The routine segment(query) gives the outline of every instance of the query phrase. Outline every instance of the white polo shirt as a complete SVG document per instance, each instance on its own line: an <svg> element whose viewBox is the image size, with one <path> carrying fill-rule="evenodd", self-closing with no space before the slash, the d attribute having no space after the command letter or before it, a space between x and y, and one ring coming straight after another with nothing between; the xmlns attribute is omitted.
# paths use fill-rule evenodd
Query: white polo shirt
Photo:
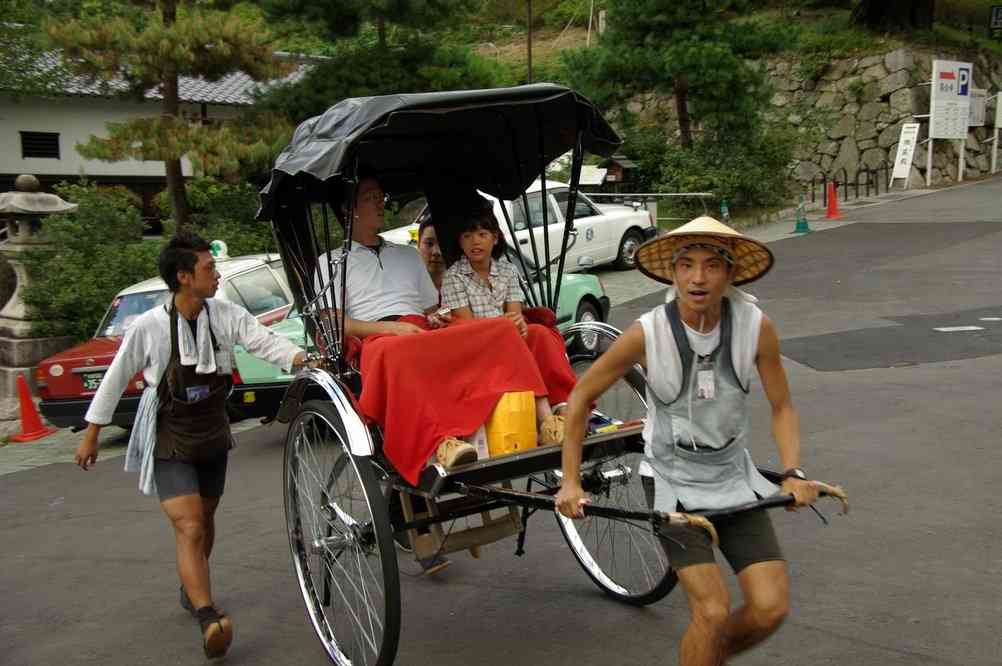
<svg viewBox="0 0 1002 666"><path fill-rule="evenodd" d="M357 242L353 242L351 251L347 258L347 316L361 321L376 321L390 316L421 315L439 303L439 294L416 248L384 241L378 252ZM321 256L318 266L316 288L327 283L328 267L326 257ZM334 270L335 283L333 289L337 306L341 308L340 272L342 265L335 265ZM342 249L338 248L330 253L333 259L340 259Z"/></svg>

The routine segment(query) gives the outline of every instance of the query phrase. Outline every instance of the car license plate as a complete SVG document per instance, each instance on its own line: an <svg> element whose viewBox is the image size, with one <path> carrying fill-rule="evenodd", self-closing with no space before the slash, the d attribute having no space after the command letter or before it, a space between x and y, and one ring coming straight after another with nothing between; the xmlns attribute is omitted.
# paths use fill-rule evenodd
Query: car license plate
<svg viewBox="0 0 1002 666"><path fill-rule="evenodd" d="M87 391L96 391L101 383L104 373L105 372L97 372L93 373L83 373L81 377L83 385L83 389Z"/></svg>

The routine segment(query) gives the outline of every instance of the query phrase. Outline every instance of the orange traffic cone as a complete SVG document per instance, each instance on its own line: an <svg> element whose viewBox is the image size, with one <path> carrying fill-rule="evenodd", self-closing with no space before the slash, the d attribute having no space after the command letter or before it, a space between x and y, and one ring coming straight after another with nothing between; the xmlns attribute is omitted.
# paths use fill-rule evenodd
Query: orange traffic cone
<svg viewBox="0 0 1002 666"><path fill-rule="evenodd" d="M828 184L828 204L825 218L833 220L840 219L841 216L838 205L837 190L837 184L833 181Z"/></svg>
<svg viewBox="0 0 1002 666"><path fill-rule="evenodd" d="M11 442L27 442L37 440L55 432L56 428L48 428L43 425L36 409L27 384L23 375L18 375L17 383L19 398L21 425L21 433L10 438Z"/></svg>

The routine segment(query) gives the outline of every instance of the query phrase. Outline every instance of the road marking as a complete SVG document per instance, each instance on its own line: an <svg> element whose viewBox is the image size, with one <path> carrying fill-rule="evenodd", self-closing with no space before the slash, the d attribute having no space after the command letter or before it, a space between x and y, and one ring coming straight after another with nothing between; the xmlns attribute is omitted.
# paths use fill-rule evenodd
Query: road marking
<svg viewBox="0 0 1002 666"><path fill-rule="evenodd" d="M974 331L985 330L984 327L976 326L953 326L951 327L935 327L933 330L940 332L957 332Z"/></svg>
<svg viewBox="0 0 1002 666"><path fill-rule="evenodd" d="M992 322L1002 321L1002 317L981 317L979 320L981 321Z"/></svg>

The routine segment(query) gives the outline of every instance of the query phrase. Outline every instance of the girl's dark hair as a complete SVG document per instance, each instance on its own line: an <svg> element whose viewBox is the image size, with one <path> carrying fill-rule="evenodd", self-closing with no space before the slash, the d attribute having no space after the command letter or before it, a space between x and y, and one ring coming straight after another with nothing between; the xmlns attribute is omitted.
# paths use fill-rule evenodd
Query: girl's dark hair
<svg viewBox="0 0 1002 666"><path fill-rule="evenodd" d="M448 261L450 265L462 256L462 251L459 241L463 233L484 230L491 232L497 237L498 241L492 251L492 259L498 259L504 256L507 245L493 210L493 203L476 194L471 201L470 205L465 214L456 218L453 228L455 236L455 249L457 253L453 259Z"/></svg>
<svg viewBox="0 0 1002 666"><path fill-rule="evenodd" d="M419 226L418 241L420 241L426 228L430 227L434 227L432 216L427 211L423 214L422 214L419 222ZM437 228L436 230L436 237L437 235Z"/></svg>
<svg viewBox="0 0 1002 666"><path fill-rule="evenodd" d="M197 252L210 252L210 244L199 236L190 232L181 231L174 234L160 252L158 263L159 273L171 292L177 292L181 286L176 276L179 271L193 273L198 260Z"/></svg>

